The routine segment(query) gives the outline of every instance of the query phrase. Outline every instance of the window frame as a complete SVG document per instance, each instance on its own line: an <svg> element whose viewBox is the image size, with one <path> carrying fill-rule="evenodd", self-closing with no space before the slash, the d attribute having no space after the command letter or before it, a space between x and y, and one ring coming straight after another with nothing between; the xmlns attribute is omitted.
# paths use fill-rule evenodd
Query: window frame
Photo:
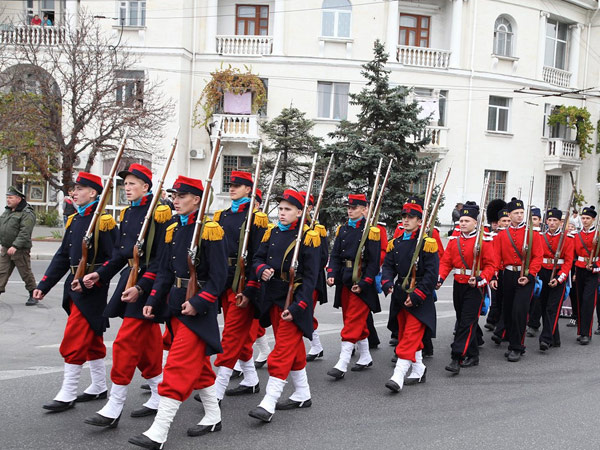
<svg viewBox="0 0 600 450"><path fill-rule="evenodd" d="M506 197L506 192L508 176L508 171L485 169L484 172L484 179L489 175L488 199L500 199L504 200Z"/></svg>
<svg viewBox="0 0 600 450"><path fill-rule="evenodd" d="M116 85L115 90L115 104L120 107L137 109L143 107L144 97L145 71L141 70L127 70L125 71L117 71L115 74L115 81ZM129 85L133 85L132 93L128 94L127 89Z"/></svg>
<svg viewBox="0 0 600 450"><path fill-rule="evenodd" d="M221 171L222 177L222 181L221 185L222 189L221 193L225 193L229 191L231 174L232 170L236 170L251 171L252 167L254 163L254 159L252 155L243 155L235 154L233 155L223 155ZM236 158L235 164L227 162L232 158ZM245 158L249 165L241 164L243 158Z"/></svg>
<svg viewBox="0 0 600 450"><path fill-rule="evenodd" d="M553 37L548 34L548 29L546 24L545 36L544 59L544 66L550 67L561 70L568 71L569 69L569 48L570 40L569 24L555 19L548 19L547 24L551 23L556 24L556 31ZM557 48L559 43L563 43L565 47L564 54L564 67L557 67ZM551 65L547 64L546 59L546 54L549 39L553 42L553 60ZM566 28L565 40L559 39L559 30L561 26L567 27Z"/></svg>
<svg viewBox="0 0 600 450"><path fill-rule="evenodd" d="M486 130L493 133L500 133L509 134L511 127L511 119L510 114L512 102L512 99L508 97L496 96L490 95L488 102L488 114ZM498 129L499 127L500 110L504 110L507 111L506 126L506 130L502 130ZM490 116L492 108L496 110L495 125L495 129L489 129ZM491 104L491 98L497 98L502 99L507 101L507 106L495 105Z"/></svg>
<svg viewBox="0 0 600 450"><path fill-rule="evenodd" d="M514 25L510 19L505 16L501 15L496 20L494 26L493 53L494 55L506 57L514 57L515 36L516 36L515 32L513 31ZM499 51L499 35L500 33L504 34L504 51ZM507 30L499 30L500 26L509 27ZM501 21L505 21L507 23L498 23Z"/></svg>
<svg viewBox="0 0 600 450"><path fill-rule="evenodd" d="M348 116L349 94L350 83L337 82L331 81L317 81L317 119L334 120L346 120ZM340 114L339 118L334 117L335 105L335 95L343 95L336 92L336 87L341 86L347 86L346 100L345 107L345 114ZM326 85L331 85L331 91L329 101L329 109L328 116L324 116L320 115L321 107L322 103L321 102L321 89L319 89L319 85Z"/></svg>
<svg viewBox="0 0 600 450"><path fill-rule="evenodd" d="M546 174L545 180L544 191L544 204L550 208L559 206L561 192L562 182L562 176L558 175ZM551 199L554 201L550 201L550 197L554 197ZM550 183L548 182L554 180Z"/></svg>
<svg viewBox="0 0 600 450"><path fill-rule="evenodd" d="M321 37L347 39L351 38L352 32L352 6L349 0L348 2L348 6L344 7L324 7L324 2L322 3L321 10L322 10L321 17ZM325 13L333 13L334 17L333 26L333 34L326 34L324 28L324 19ZM346 36L340 34L340 15L349 15L348 35Z"/></svg>
<svg viewBox="0 0 600 450"><path fill-rule="evenodd" d="M560 124L555 125L551 127L548 124L548 119L554 109L559 107L556 105L546 103L544 106L543 132L542 137L548 139L557 139L570 140L571 136L570 128L564 125Z"/></svg>
<svg viewBox="0 0 600 450"><path fill-rule="evenodd" d="M146 28L146 0L117 0L117 16L119 20L119 26L127 27ZM137 18L136 23L131 23L131 3L137 3Z"/></svg>
<svg viewBox="0 0 600 450"><path fill-rule="evenodd" d="M407 13L401 13L399 19L400 23L403 17L409 17L416 18L417 22L417 27L410 27L399 25L398 44L402 45L423 48L430 48L431 26L431 16L420 15ZM409 32L414 30L416 39L415 41L415 45L411 45L406 41L409 41ZM426 28L422 26L422 19L428 19L428 24ZM427 40L426 46L421 46L421 42L422 38ZM403 43L401 38L402 31L405 31L405 38ZM420 33L426 31L428 37L423 38Z"/></svg>
<svg viewBox="0 0 600 450"><path fill-rule="evenodd" d="M269 5L259 4L236 4L235 17L235 36L268 36L269 30L269 21L270 9ZM239 9L244 7L253 8L255 9L255 17L253 18L240 17L239 13ZM267 9L266 19L267 21L267 26L263 28L260 24L261 18L260 12L262 7ZM247 34L248 24L250 22L254 22L256 34ZM244 26L245 34L238 34L238 25L239 21L244 22ZM265 29L265 33L264 35L259 32L263 29Z"/></svg>

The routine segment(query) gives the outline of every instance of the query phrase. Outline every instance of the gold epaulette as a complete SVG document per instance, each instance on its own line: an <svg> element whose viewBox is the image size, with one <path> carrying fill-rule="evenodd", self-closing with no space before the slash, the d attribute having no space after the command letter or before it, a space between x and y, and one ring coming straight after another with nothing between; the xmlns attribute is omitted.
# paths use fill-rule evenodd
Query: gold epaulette
<svg viewBox="0 0 600 450"><path fill-rule="evenodd" d="M394 243L395 239L393 239L389 241L387 247L386 252L391 252L394 248Z"/></svg>
<svg viewBox="0 0 600 450"><path fill-rule="evenodd" d="M335 236L337 237L339 234L340 228L341 230L341 225L338 225L337 230L336 228Z"/></svg>
<svg viewBox="0 0 600 450"><path fill-rule="evenodd" d="M424 243L423 249L425 252L432 253L436 253L438 250L438 245L436 240L432 238L428 237L426 237Z"/></svg>
<svg viewBox="0 0 600 450"><path fill-rule="evenodd" d="M318 247L321 245L321 241L319 233L317 231L309 229L309 230L305 232L304 245L307 246Z"/></svg>
<svg viewBox="0 0 600 450"><path fill-rule="evenodd" d="M272 229L275 227L275 224L273 224L269 223L261 241L262 242L267 242L270 238Z"/></svg>
<svg viewBox="0 0 600 450"><path fill-rule="evenodd" d="M202 239L210 241L219 241L223 239L224 235L224 231L222 227L215 221L205 222L204 229L202 235Z"/></svg>
<svg viewBox="0 0 600 450"><path fill-rule="evenodd" d="M68 229L71 224L73 219L77 214L78 213L74 213L70 215L69 214L67 221L65 225L65 229Z"/></svg>
<svg viewBox="0 0 600 450"><path fill-rule="evenodd" d="M368 237L369 240L378 241L380 240L380 230L378 227L372 226L371 228L370 226Z"/></svg>
<svg viewBox="0 0 600 450"><path fill-rule="evenodd" d="M215 222L219 222L220 220L221 215L223 211L224 210L218 210L214 213L212 221L213 220Z"/></svg>
<svg viewBox="0 0 600 450"><path fill-rule="evenodd" d="M316 224L314 228L319 234L321 237L325 237L327 236L327 232L326 227L320 224Z"/></svg>
<svg viewBox="0 0 600 450"><path fill-rule="evenodd" d="M172 213L171 208L167 205L160 205L156 207L154 214L154 218L155 222L161 224L166 222L172 218Z"/></svg>
<svg viewBox="0 0 600 450"><path fill-rule="evenodd" d="M109 231L115 228L116 224L116 222L113 216L109 214L105 213L106 214L102 214L99 220L99 230L103 232L108 231Z"/></svg>
<svg viewBox="0 0 600 450"><path fill-rule="evenodd" d="M254 225L260 228L267 228L267 227L269 223L267 214L263 212L257 211L254 214Z"/></svg>
<svg viewBox="0 0 600 450"><path fill-rule="evenodd" d="M167 228L165 232L165 243L171 243L173 238L173 235L174 231L178 224L179 223L175 222L170 225Z"/></svg>
<svg viewBox="0 0 600 450"><path fill-rule="evenodd" d="M130 207L128 206L127 206L121 210L119 217L119 221L120 223L123 222L126 210Z"/></svg>

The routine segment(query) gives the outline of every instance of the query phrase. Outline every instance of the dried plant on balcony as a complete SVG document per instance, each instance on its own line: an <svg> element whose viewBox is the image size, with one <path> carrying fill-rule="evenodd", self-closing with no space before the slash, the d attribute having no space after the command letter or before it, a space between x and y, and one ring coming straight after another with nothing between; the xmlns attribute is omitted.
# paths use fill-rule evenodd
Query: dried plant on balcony
<svg viewBox="0 0 600 450"><path fill-rule="evenodd" d="M254 115L266 104L267 98L266 90L262 81L258 75L252 73L250 68L244 64L245 73L239 69L229 65L225 69L222 64L220 69L211 73L211 78L204 88L194 110L194 126L206 126L210 121L217 108L222 104L224 94L228 92L238 95L248 92L252 92L252 99L251 110Z"/></svg>
<svg viewBox="0 0 600 450"><path fill-rule="evenodd" d="M548 119L548 125L551 127L557 125L563 125L571 129L576 130L576 141L580 148L580 156L583 160L586 154L591 154L594 148L594 146L591 140L595 129L590 119L591 113L584 107L580 108L575 106L570 106L560 105L553 110Z"/></svg>
<svg viewBox="0 0 600 450"><path fill-rule="evenodd" d="M121 47L117 54L108 47L113 43L111 35L104 32L100 24L85 11L81 11L77 23L86 25L77 28L66 25L61 39L50 42L39 38L38 34L23 34L21 39L4 43L0 51L0 100L0 155L9 160L25 155L29 171L45 180L55 189L66 191L74 176L76 161L81 161L83 170L89 171L98 159L111 157L117 148L125 128L130 127L126 156L134 157L145 151L160 153L164 149L157 149L155 144L161 140L163 126L172 118L173 102L164 96L160 84L143 77L136 79L135 87L126 94L122 76L139 66L139 58Z"/></svg>

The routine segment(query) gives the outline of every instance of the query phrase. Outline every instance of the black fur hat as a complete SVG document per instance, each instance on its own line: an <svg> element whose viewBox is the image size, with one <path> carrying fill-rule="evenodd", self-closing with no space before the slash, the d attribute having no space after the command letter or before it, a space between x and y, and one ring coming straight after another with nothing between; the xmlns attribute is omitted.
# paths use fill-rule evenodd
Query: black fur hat
<svg viewBox="0 0 600 450"><path fill-rule="evenodd" d="M493 222L497 222L499 219L498 213L507 206L506 202L500 199L494 199L489 202L487 208L487 219L490 223Z"/></svg>

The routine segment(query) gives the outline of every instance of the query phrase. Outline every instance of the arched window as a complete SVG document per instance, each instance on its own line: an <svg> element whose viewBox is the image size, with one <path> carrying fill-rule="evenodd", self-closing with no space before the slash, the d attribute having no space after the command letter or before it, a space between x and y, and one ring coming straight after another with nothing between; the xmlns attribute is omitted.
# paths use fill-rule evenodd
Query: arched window
<svg viewBox="0 0 600 450"><path fill-rule="evenodd" d="M494 45L493 54L501 56L514 56L513 53L515 37L513 25L509 19L504 16L499 16L496 20L494 28Z"/></svg>
<svg viewBox="0 0 600 450"><path fill-rule="evenodd" d="M349 0L324 0L322 6L322 36L329 37L350 38L351 20L351 4Z"/></svg>

